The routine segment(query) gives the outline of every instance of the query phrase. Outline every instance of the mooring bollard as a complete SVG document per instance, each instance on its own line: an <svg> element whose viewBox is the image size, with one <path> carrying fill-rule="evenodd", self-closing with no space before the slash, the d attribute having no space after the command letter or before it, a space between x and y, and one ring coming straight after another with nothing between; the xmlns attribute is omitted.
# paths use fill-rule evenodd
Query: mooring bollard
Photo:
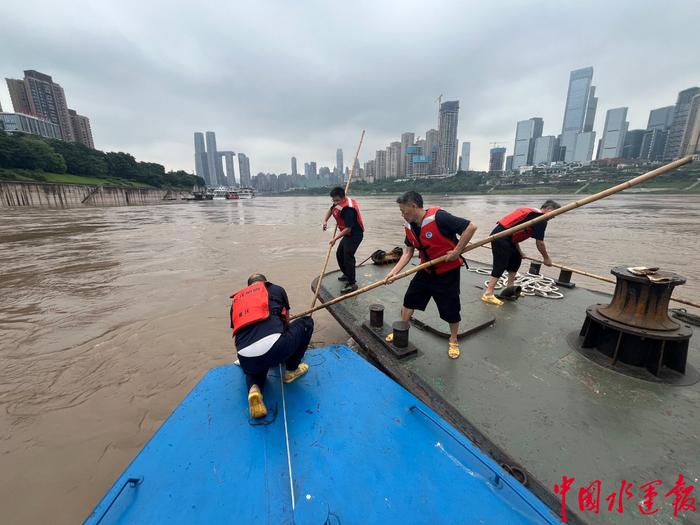
<svg viewBox="0 0 700 525"><path fill-rule="evenodd" d="M576 284L571 282L572 272L568 270L562 268L556 282L557 285L562 286L568 288L574 288Z"/></svg>
<svg viewBox="0 0 700 525"><path fill-rule="evenodd" d="M369 308L370 310L370 326L373 328L381 328L385 322L383 320L384 306L380 304L371 304Z"/></svg>
<svg viewBox="0 0 700 525"><path fill-rule="evenodd" d="M540 275L541 273L541 263L533 262L531 262L528 272L529 273L535 275Z"/></svg>
<svg viewBox="0 0 700 525"><path fill-rule="evenodd" d="M408 344L409 323L405 321L397 321L392 324L393 334L393 343L395 347L400 348L406 348Z"/></svg>

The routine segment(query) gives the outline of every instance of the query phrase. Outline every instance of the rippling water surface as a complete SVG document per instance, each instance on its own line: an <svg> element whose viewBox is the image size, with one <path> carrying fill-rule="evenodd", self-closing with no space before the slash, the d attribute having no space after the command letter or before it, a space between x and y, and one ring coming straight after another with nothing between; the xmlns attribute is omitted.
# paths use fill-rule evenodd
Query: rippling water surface
<svg viewBox="0 0 700 525"><path fill-rule="evenodd" d="M319 226L330 199L321 197L273 198L146 207L60 210L0 209L0 477L0 505L3 523L75 523L83 519L125 466L207 369L234 360L227 317L230 293L243 286L248 274L258 270L288 289L293 311L307 308L312 298L308 285L320 270L330 237ZM555 219L548 225L547 244L554 261L606 276L614 265L656 265L689 278L676 294L700 303L700 264L696 253L700 226L700 197L624 195L611 197ZM478 224L477 239L487 235L498 218L520 205L540 206L543 197L493 196L426 197L427 205L439 205ZM358 262L377 248L387 249L403 243L402 222L392 196L359 198L368 232L358 252ZM318 314L315 343L343 342L348 336L327 313ZM610 291L609 285L576 277L577 284ZM478 248L472 258L489 261L490 252ZM531 240L523 246L526 254L537 255ZM334 258L328 268L337 269Z"/></svg>

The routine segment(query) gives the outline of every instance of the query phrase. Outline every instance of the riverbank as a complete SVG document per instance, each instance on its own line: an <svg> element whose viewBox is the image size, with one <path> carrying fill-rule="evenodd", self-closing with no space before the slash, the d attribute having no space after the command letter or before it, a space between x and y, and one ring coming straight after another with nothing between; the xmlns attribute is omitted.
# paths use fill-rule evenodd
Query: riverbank
<svg viewBox="0 0 700 525"><path fill-rule="evenodd" d="M495 175L482 172L461 172L454 176L442 178L424 178L385 180L371 183L353 179L351 192L355 195L380 195L400 193L411 189L423 194L454 195L536 195L577 194L585 195L599 192L645 173L647 169L636 168L623 170L587 172L578 172L564 176L548 175ZM680 194L700 194L700 165L691 165L654 179L626 192L627 193ZM295 189L276 194L287 196L302 196L327 195L330 187Z"/></svg>
<svg viewBox="0 0 700 525"><path fill-rule="evenodd" d="M179 202L183 192L179 190L175 190L152 188L134 188L97 185L67 184L57 184L34 182L14 182L0 181L0 208L16 208L20 207L43 208L69 208L92 207L127 206L162 204Z"/></svg>

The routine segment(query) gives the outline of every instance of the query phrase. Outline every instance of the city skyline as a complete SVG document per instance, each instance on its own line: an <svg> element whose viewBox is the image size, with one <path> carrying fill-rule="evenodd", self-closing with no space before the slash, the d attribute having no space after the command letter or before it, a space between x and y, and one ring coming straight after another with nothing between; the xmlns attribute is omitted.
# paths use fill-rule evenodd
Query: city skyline
<svg viewBox="0 0 700 525"><path fill-rule="evenodd" d="M29 0L5 14L6 28L0 40L6 52L0 59L0 72L9 78L28 68L52 74L70 96L69 102L89 117L102 149L131 152L140 159L163 163L170 169L193 171L192 129L217 129L218 140L252 156L254 172L290 172L289 157L296 156L300 166L309 161L332 168L337 148L354 153L362 129L368 131L360 155L361 166L408 130L419 136L438 125L436 97L461 102L457 138L471 143L470 166L480 171L488 168L489 142L506 143L511 155L515 123L536 116L544 119L544 136L559 136L566 100L568 75L572 70L593 66L598 108L595 122L596 142L602 136L606 110L628 106L629 129L645 129L650 110L674 104L679 91L700 84L700 75L689 47L700 8L695 2L681 2L672 10L658 4L632 10L633 2L571 6L532 3L503 10L496 5L477 4L470 8L467 33L458 3L444 3L432 23L401 17L401 32L392 32L378 22L392 10L389 5L360 2L357 6L316 6L305 13L283 6L271 13L262 6L231 7L224 3L200 9L185 5L170 10L157 3L146 6L138 20L126 23L123 7L77 2L67 7ZM359 8L373 11L366 31L351 32L344 44L326 36L336 34L343 18ZM401 65L408 42L415 49L415 35L420 35L417 54L424 64L419 78ZM381 77L366 83L347 82L347 78L361 78L381 64L392 64ZM517 20L521 39L494 39L498 28L515 26ZM225 31L225 12L237 18L250 20L236 31ZM6 112L12 108L6 86L0 92L0 103ZM632 51L645 54L644 68L627 58ZM297 48L286 44L300 34L311 35ZM609 16L597 19L591 15L604 5ZM591 23L573 27L566 22L580 18ZM551 47L538 36L545 26ZM484 47L489 47L489 57L479 58ZM377 52L357 53L358 46ZM612 22L625 19L624 28ZM651 43L646 34L658 35Z"/></svg>

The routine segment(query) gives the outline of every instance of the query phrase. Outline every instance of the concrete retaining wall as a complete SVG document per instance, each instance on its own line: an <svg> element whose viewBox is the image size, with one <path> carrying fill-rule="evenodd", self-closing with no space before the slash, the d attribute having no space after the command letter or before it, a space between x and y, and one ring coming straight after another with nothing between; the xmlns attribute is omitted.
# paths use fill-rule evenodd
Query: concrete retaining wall
<svg viewBox="0 0 700 525"><path fill-rule="evenodd" d="M151 189L120 188L96 186L40 183L8 182L1 181L0 186L0 208L21 207L68 208L90 206L114 206L147 205L167 203L171 203L180 198L180 193L167 190Z"/></svg>

